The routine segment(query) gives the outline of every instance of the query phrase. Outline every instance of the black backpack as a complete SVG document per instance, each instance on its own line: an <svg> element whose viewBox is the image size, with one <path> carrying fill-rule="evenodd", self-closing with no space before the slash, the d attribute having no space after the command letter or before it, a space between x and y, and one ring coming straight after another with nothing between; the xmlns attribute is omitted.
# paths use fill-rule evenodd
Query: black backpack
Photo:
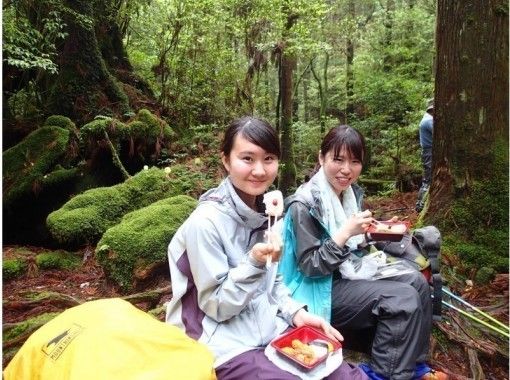
<svg viewBox="0 0 510 380"><path fill-rule="evenodd" d="M440 257L441 235L438 229L434 226L428 226L414 230L411 234L406 234L400 242L379 242L376 247L395 258L402 259L408 264L421 271L431 284L433 288L433 319L438 321L441 320L442 292L442 278L440 272Z"/></svg>

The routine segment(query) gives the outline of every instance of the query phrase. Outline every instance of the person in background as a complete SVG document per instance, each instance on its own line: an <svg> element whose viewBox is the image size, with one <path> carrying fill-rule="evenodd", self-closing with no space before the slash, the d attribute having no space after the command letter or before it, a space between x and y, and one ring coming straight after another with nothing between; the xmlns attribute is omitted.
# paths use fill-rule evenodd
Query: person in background
<svg viewBox="0 0 510 380"><path fill-rule="evenodd" d="M426 195L429 189L431 181L432 161L433 128L434 100L432 99L428 101L426 111L419 125L419 135L421 150L421 157L423 172L422 183L418 193L418 198L415 206L416 212L421 212L423 209Z"/></svg>
<svg viewBox="0 0 510 380"><path fill-rule="evenodd" d="M432 324L432 307L430 286L424 276L417 270L408 270L385 279L373 280L365 273L363 260L355 259L368 254L364 234L374 220L369 210L362 211L363 190L355 183L361 173L366 153L364 137L351 126L341 125L330 130L321 143L318 170L309 181L298 188L295 194L285 199L286 213L283 225L284 251L279 267L285 284L289 286L295 299L308 303L309 310L331 320L331 325L340 331L347 330L357 332L352 337L362 339L359 332L368 329L375 331L371 348L371 362L359 365L371 379L383 380L434 379L442 380L448 378L446 374L431 369L426 363ZM350 271L344 269L353 266Z"/></svg>
<svg viewBox="0 0 510 380"><path fill-rule="evenodd" d="M208 346L215 356L215 368L218 379L246 380L255 379L297 379L298 377L281 369L266 357L264 350L268 343L291 326L298 327L306 325L320 329L333 340L341 341L344 337L325 320L306 311L305 305L292 299L287 288L278 276L269 284L269 270L265 267L268 255L275 262L279 261L281 241L276 234L269 241L280 243L269 243L264 235L267 227L262 198L277 176L280 149L279 140L273 128L265 121L252 117L243 117L232 122L226 132L221 148L221 159L228 176L215 188L208 191L200 197L198 206L176 233L168 246L168 254L173 296L167 307L166 322L181 328L191 337ZM328 378L349 380L368 379L359 368L344 361Z"/></svg>

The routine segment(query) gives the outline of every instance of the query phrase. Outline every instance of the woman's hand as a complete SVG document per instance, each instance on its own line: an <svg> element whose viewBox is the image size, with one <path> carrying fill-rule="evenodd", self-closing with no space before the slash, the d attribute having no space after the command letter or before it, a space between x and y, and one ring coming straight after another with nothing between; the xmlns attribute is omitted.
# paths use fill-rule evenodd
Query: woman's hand
<svg viewBox="0 0 510 380"><path fill-rule="evenodd" d="M269 243L258 243L253 246L250 253L251 257L261 264L266 264L268 256L272 256L271 257L272 262L276 262L280 259L281 253L281 245L282 245L280 236L277 234L271 234L269 238Z"/></svg>
<svg viewBox="0 0 510 380"><path fill-rule="evenodd" d="M303 309L299 309L294 316L293 323L296 327L300 327L305 325L317 328L321 330L331 339L339 342L343 341L343 337L340 332L330 325L327 321L320 317L310 313Z"/></svg>
<svg viewBox="0 0 510 380"><path fill-rule="evenodd" d="M373 220L371 210L365 210L365 211L357 213L351 216L343 226L334 234L333 239L339 246L343 247L348 239L353 236L365 233Z"/></svg>

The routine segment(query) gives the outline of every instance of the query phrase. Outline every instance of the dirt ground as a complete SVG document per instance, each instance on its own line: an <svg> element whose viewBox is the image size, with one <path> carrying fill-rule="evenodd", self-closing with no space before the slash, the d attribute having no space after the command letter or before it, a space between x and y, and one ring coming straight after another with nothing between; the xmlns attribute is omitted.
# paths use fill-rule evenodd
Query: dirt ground
<svg viewBox="0 0 510 380"><path fill-rule="evenodd" d="M4 282L2 290L3 300L3 324L19 322L43 313L61 311L71 306L70 300L81 302L102 298L127 296L122 294L113 286L109 284L101 268L96 264L92 255L85 255L85 248L82 253L84 257L88 257L78 269L64 271L52 270L38 271L34 264L23 277ZM440 338L436 338L436 332L432 341L432 366L444 369L451 374L451 378L462 380L471 378L470 362L467 358L466 347L455 342L445 342ZM418 215L413 209L417 193L405 193L389 199L379 199L372 204L368 203L369 208L380 210L381 219L395 215L408 220L414 225ZM493 284L466 295L472 304L483 306L495 302L506 302L506 315L501 316L508 322L508 275L499 278L499 282L496 286ZM503 380L508 379L508 357L502 361L500 355L488 356L479 353L478 357L486 379L492 379ZM63 302L44 302L31 306L24 304L26 293L33 292L53 292L69 296ZM170 286L170 279L164 275L156 279L143 290L159 289ZM170 299L171 295L169 291L158 299L156 307L161 306ZM143 310L154 309L155 305L144 302L134 303ZM3 246L3 257L6 258L15 247ZM346 352L347 360L354 361L358 360L354 354ZM448 324L451 311L447 311L443 320L442 324ZM35 247L28 247L35 252L42 249ZM391 210L385 215L384 210ZM4 366L8 363L4 358Z"/></svg>

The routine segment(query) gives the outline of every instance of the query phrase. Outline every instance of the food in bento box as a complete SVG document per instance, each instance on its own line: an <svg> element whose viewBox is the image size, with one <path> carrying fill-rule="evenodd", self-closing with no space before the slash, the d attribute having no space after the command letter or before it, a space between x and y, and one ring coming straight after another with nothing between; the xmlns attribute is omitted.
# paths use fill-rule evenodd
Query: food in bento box
<svg viewBox="0 0 510 380"><path fill-rule="evenodd" d="M408 230L410 225L408 221L399 221L395 222L389 221L381 221L373 220L370 224L367 230L367 236L368 240L379 241L400 241Z"/></svg>
<svg viewBox="0 0 510 380"><path fill-rule="evenodd" d="M406 231L407 227L403 224L388 225L380 223L378 223L375 228L375 232L384 233L403 233Z"/></svg>
<svg viewBox="0 0 510 380"><path fill-rule="evenodd" d="M276 351L286 358L299 365L303 370L310 370L316 367L322 363L333 353L341 348L341 343L330 340L327 336L320 331L309 326L302 326L286 333L275 339L270 345L276 349Z"/></svg>
<svg viewBox="0 0 510 380"><path fill-rule="evenodd" d="M282 351L298 360L299 361L304 363L308 365L312 365L317 359L314 351L312 347L304 343L297 339L293 339L291 343L291 347L287 346L282 348Z"/></svg>

